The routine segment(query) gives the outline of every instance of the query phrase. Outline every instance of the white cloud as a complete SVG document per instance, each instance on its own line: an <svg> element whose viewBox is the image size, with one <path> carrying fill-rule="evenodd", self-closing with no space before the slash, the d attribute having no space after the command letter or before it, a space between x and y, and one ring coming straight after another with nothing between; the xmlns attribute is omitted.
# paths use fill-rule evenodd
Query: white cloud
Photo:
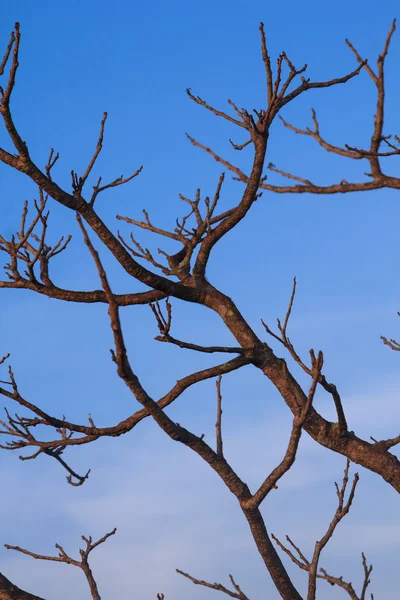
<svg viewBox="0 0 400 600"><path fill-rule="evenodd" d="M0 511L8 516L3 528L4 542L20 544L39 552L53 552L55 541L63 544L68 552L77 555L81 534L99 537L117 525L118 533L93 554L92 565L105 599L116 597L123 599L136 595L154 600L156 592L165 592L166 598L183 599L189 595L194 599L207 597L207 592L187 582L174 573L177 567L205 579L227 581L231 571L254 600L260 597L260 589L275 598L273 589L236 501L221 483L217 475L187 448L171 442L153 431L151 436L127 437L93 446L90 454L91 478L82 488L74 489L66 485L57 465L47 460L29 464L10 461L4 470L5 480L14 495L0 495ZM297 463L266 501L263 509L268 529L282 535L288 532L299 545L309 547L323 532L336 507L333 480L340 480L345 459L322 448L307 436L303 434ZM257 423L242 426L236 421L225 431L225 451L238 473L255 488L283 456L291 426L291 414L282 412L279 417L259 419ZM374 491L378 482L376 476L363 474L354 508L341 526L327 554L332 571L340 570L342 557L359 560L359 551L379 553L381 562L397 551L400 529L385 522L372 521ZM82 574L67 566L43 563L1 551L2 571L20 586L49 598L85 600L87 591ZM370 415L386 396L390 402L395 398L396 382L379 390L378 396L372 392L348 400L349 414L361 412L360 423L369 428L378 417ZM382 485L380 491L380 513L389 515L393 503L391 490ZM296 496L296 511L291 510L294 492ZM393 400L394 415L397 409Z"/></svg>

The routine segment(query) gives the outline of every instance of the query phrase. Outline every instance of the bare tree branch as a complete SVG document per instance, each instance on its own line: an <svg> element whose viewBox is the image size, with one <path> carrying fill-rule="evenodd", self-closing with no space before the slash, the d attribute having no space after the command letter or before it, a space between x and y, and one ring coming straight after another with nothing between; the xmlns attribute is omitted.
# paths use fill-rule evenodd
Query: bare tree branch
<svg viewBox="0 0 400 600"><path fill-rule="evenodd" d="M158 301L149 304L152 311L156 319L159 330L161 335L155 337L156 340L162 342L167 342L178 346L184 349L188 349L204 353L214 353L218 352L223 353L231 353L244 354L246 350L241 347L215 346L203 346L182 341L175 338L170 335L170 331L172 319L172 305L167 298L165 305L167 312L167 317L165 317Z"/></svg>
<svg viewBox="0 0 400 600"><path fill-rule="evenodd" d="M373 569L372 565L368 566L366 560L364 553L362 553L362 564L364 571L364 578L360 595L357 595L351 583L343 581L343 577L334 577L328 574L324 569L320 569L321 574L318 574L317 577L324 579L329 583L334 586L335 585L345 590L351 599L352 600L366 600L366 595L367 589L370 583L370 575ZM374 596L375 595L371 594L371 600L374 600Z"/></svg>
<svg viewBox="0 0 400 600"><path fill-rule="evenodd" d="M52 147L50 150L48 161L45 167L46 176L47 176L50 181L51 179L51 171L55 164L59 158L59 153L54 154L54 150Z"/></svg>
<svg viewBox="0 0 400 600"><path fill-rule="evenodd" d="M386 337L382 336L381 337L385 345L389 346L392 350L399 351L400 351L400 343L393 339L388 340Z"/></svg>
<svg viewBox="0 0 400 600"><path fill-rule="evenodd" d="M400 351L400 343L398 342L394 339L390 339L390 340L383 336L381 336L381 338L384 344L388 346L393 350L398 351ZM400 316L400 312L399 311L398 316Z"/></svg>
<svg viewBox="0 0 400 600"><path fill-rule="evenodd" d="M132 175L125 178L122 175L111 182L102 186L100 185L102 180L100 176L95 186L93 186L93 193L90 200L89 205L93 206L97 197L99 193L111 188L126 184L132 180L140 174L143 168L141 165Z"/></svg>
<svg viewBox="0 0 400 600"><path fill-rule="evenodd" d="M199 189L193 199L179 196L190 208L171 231L157 227L144 210L144 220L117 217L128 223L179 243L181 247L172 255L159 247L158 253L165 257L167 266L131 235L129 244L121 235L112 233L93 208L99 192L127 183L139 174L141 169L125 179L121 176L105 185L99 177L89 200L83 197L83 189L101 152L106 118L104 113L96 148L81 178L72 170L73 193L68 193L52 180L52 170L59 157L52 149L43 172L31 159L27 146L15 125L9 108L17 72L20 34L17 23L0 66L0 76L9 60L12 66L5 91L0 87L0 113L17 155L0 148L0 160L28 177L39 186L39 202L35 204L36 213L31 223L27 225L28 207L24 208L19 232L10 239L0 238L0 249L10 257L6 270L9 281L0 282L0 287L29 289L52 297L79 302L106 302L115 346L110 352L119 374L142 408L113 427L97 428L90 414L87 426L52 417L21 396L12 369L0 390L1 394L32 412L31 418L7 413L0 434L14 438L3 446L9 449L33 449L33 454L21 458L27 460L45 454L54 458L68 471L70 484L79 485L89 476L78 475L62 458L62 451L69 446L89 443L103 436L116 437L129 431L149 415L170 438L192 449L214 470L237 499L250 527L256 545L280 595L286 600L302 600L270 539L259 505L294 463L303 429L322 445L378 473L396 489L400 491L400 461L388 450L399 443L399 437L370 443L349 432L340 396L334 384L328 383L322 372L322 352L317 356L310 350L311 368L302 360L286 334L295 296L295 282L283 326L278 319L279 335L265 329L288 350L291 356L312 379L308 395L290 372L285 361L276 356L268 345L262 342L231 299L207 281L207 267L214 246L244 219L263 189L295 193L333 193L385 188L400 189L400 179L383 174L381 159L399 154L399 138L384 135L384 64L395 27L394 22L378 60L376 74L349 43L358 61L358 67L343 77L313 82L303 76L308 65L297 68L284 51L280 53L273 73L263 25L260 26L262 59L264 63L267 99L262 109L247 110L228 100L236 118L215 108L188 90L191 99L217 116L246 131L245 143L232 145L237 151L252 146L252 165L249 174L189 136L191 143L201 148L226 167L245 186L241 197L228 211L216 213L225 175L219 178L214 195L202 200ZM324 149L346 157L368 160L371 170L368 181L359 183L344 181L328 186L317 186L311 179L286 172L270 163L268 169L298 183L292 186L271 186L264 175L271 125L283 107L307 90L326 88L350 81L365 68L377 88L377 108L369 150L348 145L336 146L322 138L315 111L313 115L313 129L298 129L284 121L296 134L312 136ZM253 495L223 454L221 426L222 402L220 387L222 375L251 363L271 381L293 413L292 431L284 458ZM237 353L237 357L220 365L194 373L182 379L160 399L154 400L144 388L129 359L120 319L120 306L150 303L160 332L156 339L195 351ZM61 240L51 247L46 241L48 214L45 210L48 197L75 212L87 247L97 268L102 289L91 292L67 291L54 285L49 272L49 260L64 250L70 240ZM202 346L182 341L170 335L172 313L170 297L205 306L217 313L236 340L238 347ZM217 376L217 397L216 452L204 439L173 421L164 410L190 386ZM309 573L308 600L315 600L317 577L341 587L351 595L354 591L351 585L318 570L320 554L340 521L350 508L357 483L356 477L347 500L345 494L348 481L348 463L341 490L337 487L339 506L325 535L315 546L313 559L310 563L288 537L289 548L281 547L299 567ZM84 225L83 220L128 274L151 289L140 294L114 294L104 267ZM323 418L312 405L318 383L333 397L339 422L331 423ZM246 598L232 578L233 592L218 584L210 584L181 573L192 581L242 599ZM35 555L18 547L12 548L44 560L57 560L82 567L85 551L81 551L81 562L71 560L60 546L60 557ZM52 441L42 441L37 434L41 427L54 427L59 438ZM371 570L363 557L365 577L361 597L365 596ZM94 544L88 537L86 554L109 536L112 532ZM144 267L136 259L149 261L156 273ZM158 300L166 299L166 313L162 311ZM399 344L382 338L391 347ZM20 273L22 263L27 270Z"/></svg>
<svg viewBox="0 0 400 600"><path fill-rule="evenodd" d="M216 109L210 105L208 103L198 96L194 96L189 88L186 91L186 92L190 99L201 106L202 106L211 112L215 115L221 117L238 126L243 128L246 125L241 121L235 119L222 111Z"/></svg>
<svg viewBox="0 0 400 600"><path fill-rule="evenodd" d="M112 531L106 534L94 543L91 536L88 537L82 536L82 540L86 543L86 548L79 550L80 556L80 560L73 559L67 554L62 546L58 544L54 544L59 552L57 556L42 555L22 548L18 546L15 546L4 544L7 549L16 551L36 559L48 561L59 562L75 566L79 568L83 571L88 583L93 600L102 600L98 590L98 587L89 564L89 555L95 548L105 542L107 539L115 534L117 530L115 527Z"/></svg>
<svg viewBox="0 0 400 600"><path fill-rule="evenodd" d="M176 568L176 572L181 575L193 582L196 585L198 585L219 591L233 598L240 600L249 600L248 598L242 591L231 575L229 575L233 588L234 586L235 591L230 590L223 585L219 583L210 583L203 580L199 580L184 572Z"/></svg>
<svg viewBox="0 0 400 600"><path fill-rule="evenodd" d="M292 291L287 311L285 317L283 327L281 321L277 319L278 328L280 336L276 335L263 320L262 323L267 333L282 344L289 352L291 356L295 361L308 375L313 376L313 367L309 368L303 361L295 349L287 334L287 330L294 303L297 283L296 278L294 278ZM335 385L328 382L323 374L320 372L318 381L325 390L332 395L338 418L338 424L339 430L344 432L348 429L345 415L340 396ZM314 352L310 349L310 354L312 365L316 363Z"/></svg>
<svg viewBox="0 0 400 600"><path fill-rule="evenodd" d="M0 574L0 599L3 600L45 600L38 596L25 591L16 586L1 573Z"/></svg>
<svg viewBox="0 0 400 600"><path fill-rule="evenodd" d="M273 538L277 544L298 567L308 573L308 587L307 600L316 600L317 585L317 578L324 579L333 585L337 585L343 588L348 594L352 600L365 600L365 595L369 582L369 576L373 567L367 567L364 555L363 556L363 565L365 574L365 578L362 589L361 596L357 596L351 583L346 583L340 578L336 578L328 575L324 569L319 569L319 564L321 553L332 537L338 525L341 521L348 513L351 507L359 479L357 472L353 479L352 485L346 501L346 493L349 480L349 475L350 461L347 460L341 487L336 482L335 484L338 501L338 507L330 524L326 532L322 538L315 543L314 552L310 562L301 551L287 535L285 538L293 550L284 545L276 536L272 534Z"/></svg>
<svg viewBox="0 0 400 600"><path fill-rule="evenodd" d="M385 41L384 48L377 60L377 73L375 73L366 60L363 60L358 52L350 42L346 40L347 44L354 54L359 64L358 73L363 67L374 82L377 89L376 111L374 121L373 130L368 151L348 144L342 147L331 144L321 137L315 110L311 111L314 129L300 129L290 124L280 117L284 125L297 134L309 136L316 140L325 150L348 158L368 160L372 172L366 175L371 177L372 181L356 183L350 183L344 180L337 184L326 186L319 186L306 179L290 174L280 169L272 168L275 172L279 173L285 177L299 181L303 185L289 186L275 186L264 182L259 186L263 189L280 193L309 193L324 194L341 193L355 191L363 191L385 187L400 189L400 178L384 175L381 164L380 159L400 154L400 148L388 142L391 136L383 135L384 119L385 87L384 70L385 61L396 26L396 20L394 20ZM386 152L380 150L383 141L393 150Z"/></svg>
<svg viewBox="0 0 400 600"><path fill-rule="evenodd" d="M100 131L98 141L93 155L83 175L80 178L73 170L72 173L73 190L75 194L80 195L87 179L89 176L102 149L104 134L105 125L108 115L104 111L102 120L100 126Z"/></svg>
<svg viewBox="0 0 400 600"><path fill-rule="evenodd" d="M93 420L89 414L89 425L82 425L69 422L65 418L59 419L48 414L21 396L11 368L9 368L10 381L2 382L12 387L12 391L0 386L0 394L16 402L34 413L36 417L12 417L6 409L7 421L0 420L3 430L0 429L0 435L11 436L13 440L0 445L1 448L8 450L25 450L29 448L35 448L34 454L21 456L21 460L35 459L42 454L55 458L69 473L67 480L72 485L81 485L88 478L90 470L83 476L76 473L61 457L63 450L70 446L90 443L102 437L118 437L129 432L142 420L150 415L149 411L144 408L137 411L127 418L113 426L100 428L95 426ZM186 389L195 384L240 368L250 363L251 358L240 356L224 363L191 374L179 380L171 390L156 402L162 409L168 406L183 394ZM40 440L33 434L33 430L39 426L53 427L60 437L54 440ZM9 357L9 353L1 359L0 365ZM73 437L75 433L84 434L79 437Z"/></svg>
<svg viewBox="0 0 400 600"><path fill-rule="evenodd" d="M113 360L117 366L118 374L141 405L148 411L159 426L170 438L187 446L200 455L220 477L228 488L240 502L243 511L255 536L255 531L260 538L258 544L259 550L274 582L283 597L290 597L294 600L301 600L300 596L290 579L270 540L261 515L257 507L247 506L246 502L252 497L248 487L235 472L223 456L219 456L204 440L204 436L197 436L169 418L158 404L148 394L133 371L127 355L119 314L119 308L115 301L99 256L91 242L79 216L78 221L83 233L84 240L96 264L102 285L109 302L109 313L111 328L113 332L115 350L111 351Z"/></svg>

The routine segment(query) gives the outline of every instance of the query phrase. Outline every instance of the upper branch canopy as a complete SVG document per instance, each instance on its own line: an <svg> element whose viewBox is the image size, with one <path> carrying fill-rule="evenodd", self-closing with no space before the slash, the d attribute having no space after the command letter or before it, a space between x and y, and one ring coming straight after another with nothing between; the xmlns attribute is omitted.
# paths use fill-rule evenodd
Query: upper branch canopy
<svg viewBox="0 0 400 600"><path fill-rule="evenodd" d="M51 170L58 157L51 152L44 173L33 161L29 153L27 144L23 141L13 121L10 106L10 99L14 86L19 63L20 33L19 24L16 24L14 37L12 36L3 60L1 74L12 52L11 67L6 89L0 88L0 113L10 138L18 154L15 155L0 147L0 161L25 174L38 185L43 192L67 208L74 210L81 215L115 257L128 274L157 291L191 301L197 301L199 295L193 288L183 286L148 270L138 263L127 250L122 242L109 229L94 210L94 202L98 194L103 190L126 183L139 174L141 168L128 178L120 177L108 184L101 186L101 178L97 182L92 196L88 202L82 195L83 187L87 180L102 148L104 130L106 115L103 116L99 137L95 151L82 177L80 177L72 170L72 194L63 189L52 180Z"/></svg>

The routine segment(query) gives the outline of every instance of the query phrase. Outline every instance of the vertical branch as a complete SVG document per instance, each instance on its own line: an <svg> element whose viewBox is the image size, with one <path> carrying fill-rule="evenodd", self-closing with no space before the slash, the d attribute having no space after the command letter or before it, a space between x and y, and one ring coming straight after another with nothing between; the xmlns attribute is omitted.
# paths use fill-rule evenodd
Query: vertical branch
<svg viewBox="0 0 400 600"><path fill-rule="evenodd" d="M216 442L217 454L221 457L223 457L223 451L222 428L222 400L221 389L222 375L219 376L216 382L217 398L217 419L215 427L216 427Z"/></svg>
<svg viewBox="0 0 400 600"><path fill-rule="evenodd" d="M384 75L384 64L390 42L396 27L396 20L394 20L385 42L384 48L378 59L378 65L377 90L378 94L376 112L374 122L374 131L372 136L370 149L373 156L371 156L371 169L373 175L381 174L381 170L378 156L380 146L382 141L382 137L384 121L385 86Z"/></svg>
<svg viewBox="0 0 400 600"><path fill-rule="evenodd" d="M259 31L260 29L261 40L262 58L265 66L266 76L267 97L268 103L268 108L270 108L272 99L273 91L273 77L270 58L268 52L264 27L264 23L260 23Z"/></svg>

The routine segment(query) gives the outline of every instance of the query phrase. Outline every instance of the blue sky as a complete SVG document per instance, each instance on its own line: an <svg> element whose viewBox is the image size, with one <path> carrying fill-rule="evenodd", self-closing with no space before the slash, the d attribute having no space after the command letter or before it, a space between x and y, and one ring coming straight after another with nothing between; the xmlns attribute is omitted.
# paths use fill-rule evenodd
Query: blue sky
<svg viewBox="0 0 400 600"><path fill-rule="evenodd" d="M0 30L4 48L15 20L22 22L21 64L13 100L14 118L37 163L44 166L51 146L61 153L53 178L68 188L71 168L82 172L93 151L103 110L109 113L103 152L92 176L110 180L144 165L143 173L128 186L104 193L97 202L100 214L114 230L130 231L115 220L116 213L138 218L145 207L155 223L170 227L185 208L177 194L193 195L197 187L212 194L221 169L185 139L185 131L227 157L248 165L249 155L236 158L227 140L243 141L228 123L219 121L187 98L186 87L225 110L227 98L249 108L262 106L265 92L258 33L258 21L264 21L272 57L284 49L296 66L307 62L311 79L337 77L354 68L354 58L343 41L348 36L364 57L376 58L398 7L394 0L378 5L370 0L326 3L313 1L274 3L241 1L145 3L91 1L25 2L17 0L3 12ZM46 458L22 463L12 453L1 452L2 483L9 492L0 496L1 542L23 545L45 554L58 541L71 551L78 548L81 533L99 536L117 526L120 532L92 557L104 598L154 597L161 590L168 600L207 598L212 592L195 588L174 573L176 566L204 579L226 581L232 572L252 600L276 596L235 502L211 470L187 449L171 442L148 420L127 436L70 451L70 461L81 471L92 467L90 479L82 488L70 488L58 466ZM399 416L398 356L380 343L380 334L397 337L399 308L398 200L393 192L381 191L367 194L321 197L264 194L241 225L216 248L208 273L210 280L231 296L261 336L261 317L271 325L285 311L294 275L298 279L298 293L291 326L291 338L303 354L311 347L324 349L326 376L340 388L352 428L365 438L395 435ZM11 351L13 367L24 396L54 414L82 422L90 411L97 424L112 424L134 411L134 402L114 372L108 350L112 343L105 306L63 304L19 289L0 291L0 355ZM254 488L282 456L290 426L290 415L272 386L252 368L227 376L223 382L226 452L242 477ZM328 571L355 580L361 574L360 555L363 549L374 564L373 589L377 596L394 599L399 532L398 497L376 477L360 469L361 480L355 505L322 560ZM264 505L267 527L282 537L288 533L308 551L331 518L335 503L333 480L340 478L345 463L304 436L296 466ZM374 110L374 87L365 72L345 86L304 95L282 115L300 127L310 125L310 108L317 109L323 134L334 143L367 146ZM219 360L155 343L156 328L148 307L126 308L123 318L130 355L141 379L155 398L169 389L178 378ZM268 161L322 184L362 178L363 166L326 153L311 140L299 138L276 123L271 134ZM64 565L42 564L0 549L0 569L19 585L48 598L84 600L88 594L81 574ZM73 233L71 248L54 261L54 279L62 288L98 289L97 274L81 241L73 214L51 203L50 239ZM189 390L168 413L211 441L216 414L214 381ZM231 339L214 314L174 301L174 335L196 343L225 343ZM20 174L0 166L1 233L10 236L18 227L23 201L37 196L34 186ZM400 131L398 112L400 42L396 32L387 64L387 133ZM139 291L105 251L101 253L115 291ZM238 201L241 186L228 178L220 205L227 208ZM326 398L320 394L316 401L323 415L331 415ZM341 595L321 582L321 593L327 600ZM138 239L156 249L160 242L143 233ZM301 589L305 579L289 567ZM1 129L0 145L10 147ZM297 511L291 510L294 491Z"/></svg>

